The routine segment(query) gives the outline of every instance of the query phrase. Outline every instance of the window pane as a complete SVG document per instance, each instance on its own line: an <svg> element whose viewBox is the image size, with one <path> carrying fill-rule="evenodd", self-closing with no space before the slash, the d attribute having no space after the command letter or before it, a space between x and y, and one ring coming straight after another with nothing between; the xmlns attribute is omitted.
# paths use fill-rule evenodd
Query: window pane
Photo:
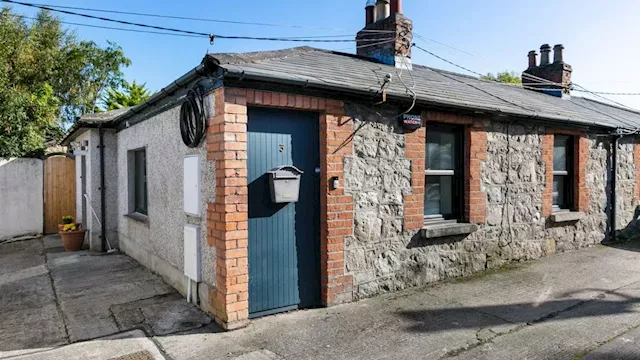
<svg viewBox="0 0 640 360"><path fill-rule="evenodd" d="M438 131L427 130L426 163L427 169L434 170L455 170L457 151L457 143L456 134Z"/></svg>
<svg viewBox="0 0 640 360"><path fill-rule="evenodd" d="M147 199L146 176L146 156L145 151L135 151L135 182L134 186L135 186L134 192L135 192L134 200L135 202L134 207L136 212L141 213L147 215Z"/></svg>
<svg viewBox="0 0 640 360"><path fill-rule="evenodd" d="M449 176L426 176L425 201L425 208L424 213L426 216L431 215L439 215L448 216L453 214L453 177Z"/></svg>
<svg viewBox="0 0 640 360"><path fill-rule="evenodd" d="M565 188L566 184L565 180L566 176L554 176L553 187L553 205L561 207L565 207Z"/></svg>
<svg viewBox="0 0 640 360"><path fill-rule="evenodd" d="M567 136L556 135L554 138L554 171L567 171L568 167L567 168L568 156L568 149L569 137Z"/></svg>

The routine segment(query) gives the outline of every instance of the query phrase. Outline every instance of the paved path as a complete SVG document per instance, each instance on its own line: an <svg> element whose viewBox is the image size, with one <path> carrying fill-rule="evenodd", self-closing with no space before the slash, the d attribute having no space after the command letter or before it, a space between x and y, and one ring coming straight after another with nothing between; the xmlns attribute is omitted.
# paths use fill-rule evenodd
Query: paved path
<svg viewBox="0 0 640 360"><path fill-rule="evenodd" d="M41 239L0 244L0 335L0 359L30 354L27 358L76 358L81 359L94 358L91 343L80 343L87 340L103 339L96 344L111 344L107 353L96 352L104 359L129 353L129 348L147 350L151 348L155 353L160 354L156 346L145 334L162 335L199 328L210 323L212 320L184 301L182 297L158 277L124 255L93 256L87 252L65 253L60 246L60 239L54 236ZM71 347L48 351L72 343L77 343ZM134 345L112 346L117 343Z"/></svg>
<svg viewBox="0 0 640 360"><path fill-rule="evenodd" d="M298 312L256 320L249 328L234 332L217 334L183 334L156 338L164 351L173 359L343 359L567 359L639 359L640 348L640 312L640 246L630 246L627 250L600 246L589 249L562 254L532 262L519 264L510 269L486 273L468 279L440 284L424 289L415 289L332 308Z"/></svg>
<svg viewBox="0 0 640 360"><path fill-rule="evenodd" d="M105 289L91 290L84 278L65 275L65 264L70 267L78 258L51 253L44 264L33 254L38 248L32 244L10 257L26 264L21 268L7 260L5 248L0 248L0 319L24 318L29 325L40 321L54 330L44 331L22 326L25 336L9 335L10 342L0 338L0 350L27 359L115 359L122 354L135 353L141 359L226 359L249 360L306 359L565 359L607 359L628 360L640 358L640 244L615 248L602 246L558 255L457 281L442 283L422 289L415 289L327 309L300 311L256 320L247 328L232 332L221 332L212 324L184 322L193 328L184 331L167 325L180 310L172 306L171 289L123 256L119 268L132 267L119 275L115 271ZM68 307L107 302L112 291L132 292L125 301L106 307L116 320L110 322L104 307L90 307L83 312L95 310L98 321L87 327L82 320L65 315ZM65 295L36 297L26 291L22 297L10 296L15 303L5 309L7 286L16 286L22 281L38 283L46 290L48 276L57 292ZM19 321L0 322L0 333L4 334L14 326L20 327ZM103 265L92 264L100 277L110 277L99 270L111 262L112 257L102 257ZM36 337L47 342L51 350L38 348ZM119 332L113 336L97 339L92 337L110 331ZM145 332L131 329L142 318ZM156 295L148 300L130 300L143 294ZM58 304L60 311L40 311ZM135 281L124 275L130 271L136 272ZM72 346L54 347L68 341L75 342ZM61 313L65 321L56 316ZM23 315L11 315L16 311Z"/></svg>

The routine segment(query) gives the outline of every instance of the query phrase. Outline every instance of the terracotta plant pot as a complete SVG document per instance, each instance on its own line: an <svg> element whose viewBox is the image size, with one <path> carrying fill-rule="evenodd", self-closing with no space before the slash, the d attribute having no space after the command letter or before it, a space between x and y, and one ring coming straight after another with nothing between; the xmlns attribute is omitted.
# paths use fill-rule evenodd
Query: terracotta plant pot
<svg viewBox="0 0 640 360"><path fill-rule="evenodd" d="M69 252L78 251L82 250L83 245L85 236L85 229L80 228L75 231L63 231L59 232L65 251Z"/></svg>

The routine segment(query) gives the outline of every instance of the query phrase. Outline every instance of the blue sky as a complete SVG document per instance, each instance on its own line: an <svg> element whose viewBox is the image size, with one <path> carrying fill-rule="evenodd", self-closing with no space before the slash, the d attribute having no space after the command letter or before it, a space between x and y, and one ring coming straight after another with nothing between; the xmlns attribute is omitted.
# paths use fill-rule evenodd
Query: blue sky
<svg viewBox="0 0 640 360"><path fill-rule="evenodd" d="M565 45L565 59L574 69L573 81L592 90L614 92L640 92L640 74L637 63L640 58L638 15L640 11L640 2L632 0L565 0L561 1L505 0L404 0L404 13L414 21L415 31L423 36L462 50L467 54L433 42L415 39L416 43L452 61L481 73L509 70L520 72L527 67L527 52L538 48L544 43ZM49 0L50 4L241 21L301 25L311 28L266 27L151 18L111 14L104 16L158 25L226 35L266 36L307 36L355 34L364 24L364 0L283 0L187 1L115 0L107 2L94 0ZM140 34L74 26L77 30L79 37L103 44L109 39L121 45L134 64L125 70L127 79L145 83L151 90L158 90L199 64L206 52L241 52L284 48L298 45L289 43L218 39L213 46L206 39ZM463 71L415 49L412 60L416 63L459 72ZM308 44L317 47L353 52L354 43ZM121 26L62 14L63 21L111 26ZM609 96L615 100L640 109L640 96ZM31 9L16 5L13 10L31 15L35 12ZM331 28L337 30L323 30L317 28Z"/></svg>

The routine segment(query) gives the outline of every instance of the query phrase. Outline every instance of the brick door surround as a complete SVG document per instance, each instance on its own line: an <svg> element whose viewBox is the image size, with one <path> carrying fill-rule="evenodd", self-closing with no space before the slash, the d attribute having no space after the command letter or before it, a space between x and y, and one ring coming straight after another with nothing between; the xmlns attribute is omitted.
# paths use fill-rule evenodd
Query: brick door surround
<svg viewBox="0 0 640 360"><path fill-rule="evenodd" d="M247 141L248 106L255 106L315 112L319 113L320 159L320 211L321 303L326 306L352 301L352 276L346 276L344 266L344 247L345 237L353 233L353 199L343 191L343 170L344 156L352 154L351 138L353 127L351 119L345 115L344 101L275 92L223 87L214 91L215 105L214 117L210 118L207 139L207 159L215 164L216 192L215 197L208 205L207 223L208 245L216 248L216 286L209 294L210 307L214 312L215 320L229 330L244 326L249 318L248 307L249 276L248 265L248 220ZM329 180L338 176L340 186L336 189L329 188Z"/></svg>

